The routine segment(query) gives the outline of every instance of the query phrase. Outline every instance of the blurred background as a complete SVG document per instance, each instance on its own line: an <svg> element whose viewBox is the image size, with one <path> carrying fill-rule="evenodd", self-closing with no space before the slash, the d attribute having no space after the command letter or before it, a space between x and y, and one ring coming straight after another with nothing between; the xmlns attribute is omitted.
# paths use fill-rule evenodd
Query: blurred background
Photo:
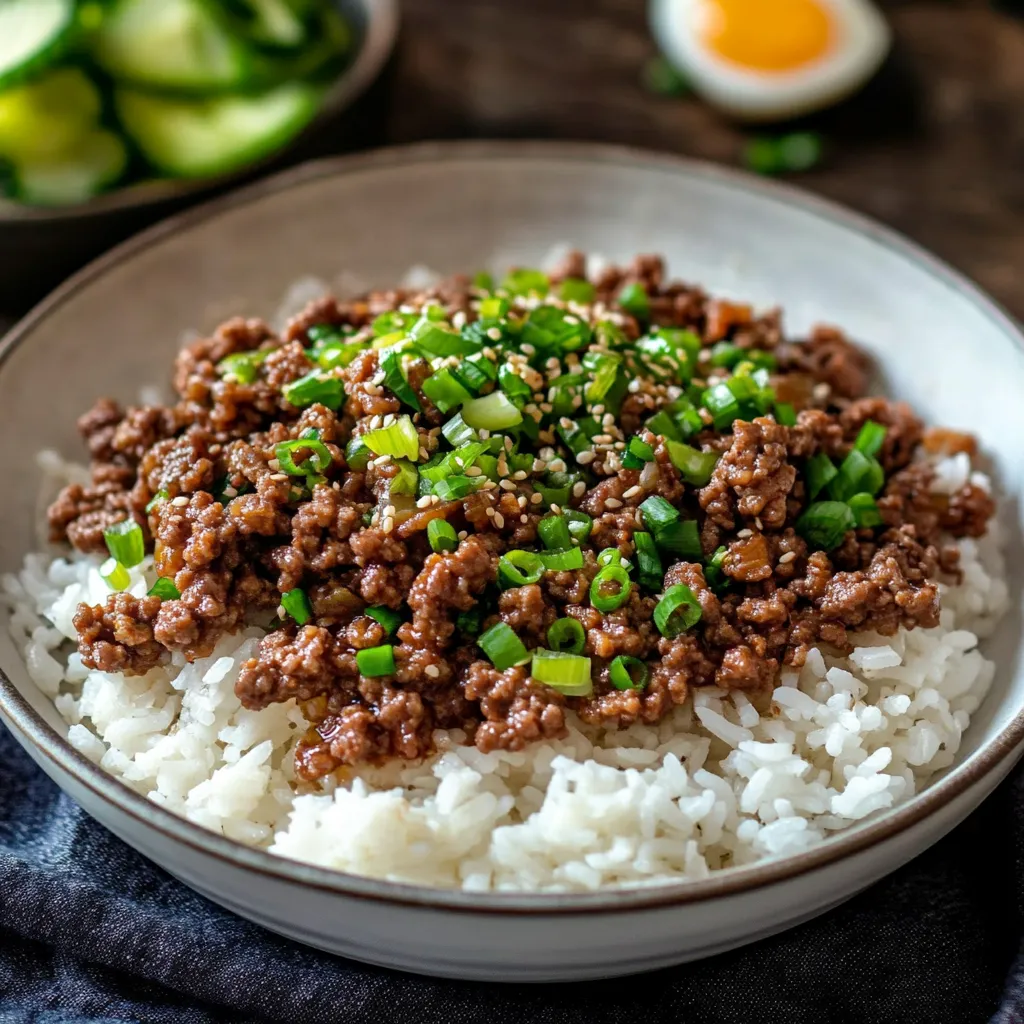
<svg viewBox="0 0 1024 1024"><path fill-rule="evenodd" d="M1013 273L1024 255L1024 123L1024 26L1012 4L979 0L667 0L279 0L0 0L0 195L0 316L11 319L98 252L147 224L249 179L314 156L435 138L569 138L623 144L673 152L777 176L860 210L899 229L966 272L1018 316L1024 316Z"/></svg>

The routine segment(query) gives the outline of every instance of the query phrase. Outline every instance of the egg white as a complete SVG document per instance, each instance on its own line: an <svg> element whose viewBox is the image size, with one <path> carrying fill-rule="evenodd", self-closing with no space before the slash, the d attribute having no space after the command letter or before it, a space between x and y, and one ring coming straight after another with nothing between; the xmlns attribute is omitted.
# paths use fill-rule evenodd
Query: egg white
<svg viewBox="0 0 1024 1024"><path fill-rule="evenodd" d="M829 106L853 92L876 72L890 48L891 35L887 22L869 0L817 0L831 15L837 37L832 47L818 59L794 70L771 72L742 68L706 48L700 29L702 0L649 0L650 28L664 56L686 76L697 92L711 104L736 117L751 121L782 120Z"/></svg>

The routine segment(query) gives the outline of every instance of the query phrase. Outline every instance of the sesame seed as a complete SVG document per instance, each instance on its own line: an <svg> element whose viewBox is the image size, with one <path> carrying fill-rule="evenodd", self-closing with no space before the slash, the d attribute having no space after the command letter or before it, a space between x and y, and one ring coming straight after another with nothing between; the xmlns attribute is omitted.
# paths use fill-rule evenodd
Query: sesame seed
<svg viewBox="0 0 1024 1024"><path fill-rule="evenodd" d="M490 431L484 428L481 428L478 433L481 440L488 440L490 437Z"/></svg>
<svg viewBox="0 0 1024 1024"><path fill-rule="evenodd" d="M524 495L520 495L516 498L520 508L526 508L528 503L528 498Z"/></svg>
<svg viewBox="0 0 1024 1024"><path fill-rule="evenodd" d="M475 466L471 466L465 469L465 475L470 477L474 477L482 475L482 471L479 467Z"/></svg>
<svg viewBox="0 0 1024 1024"><path fill-rule="evenodd" d="M238 493L237 489L231 486L228 486L223 489L223 496L230 498L236 497Z"/></svg>
<svg viewBox="0 0 1024 1024"><path fill-rule="evenodd" d="M460 541L467 539L468 535L468 531L462 530L457 533L457 536Z"/></svg>
<svg viewBox="0 0 1024 1024"><path fill-rule="evenodd" d="M552 503L550 506L550 510L555 514L561 514L562 508L556 503Z"/></svg>
<svg viewBox="0 0 1024 1024"><path fill-rule="evenodd" d="M596 453L589 450L585 450L576 455L576 462L581 465L586 465L592 463L596 457Z"/></svg>
<svg viewBox="0 0 1024 1024"><path fill-rule="evenodd" d="M529 520L527 514L523 514L519 516L519 521L524 524L528 523Z"/></svg>
<svg viewBox="0 0 1024 1024"><path fill-rule="evenodd" d="M530 496L530 502L533 504L539 504L543 500L543 496L539 493L535 493Z"/></svg>
<svg viewBox="0 0 1024 1024"><path fill-rule="evenodd" d="M512 474L512 479L519 481L526 480L528 475L524 470L519 470Z"/></svg>
<svg viewBox="0 0 1024 1024"><path fill-rule="evenodd" d="M186 507L189 503L188 497L180 496L173 499L171 503L173 507Z"/></svg>
<svg viewBox="0 0 1024 1024"><path fill-rule="evenodd" d="M460 310L452 316L452 326L459 330L460 330L466 325L466 315L464 311Z"/></svg>
<svg viewBox="0 0 1024 1024"><path fill-rule="evenodd" d="M430 457L425 447L419 447L419 455L421 459L426 460Z"/></svg>
<svg viewBox="0 0 1024 1024"><path fill-rule="evenodd" d="M761 531L763 530L763 525L761 520L759 517L755 517L755 524L758 530Z"/></svg>
<svg viewBox="0 0 1024 1024"><path fill-rule="evenodd" d="M516 484L510 480L504 479L499 482L499 486L503 489L507 491L514 491L516 488Z"/></svg>
<svg viewBox="0 0 1024 1024"><path fill-rule="evenodd" d="M279 618L285 618L288 614L286 610L282 604L277 607L276 613Z"/></svg>
<svg viewBox="0 0 1024 1024"><path fill-rule="evenodd" d="M498 341L501 339L502 335L501 329L495 326L488 329L486 333L489 338L494 341Z"/></svg>
<svg viewBox="0 0 1024 1024"><path fill-rule="evenodd" d="M440 669L435 665L426 665L424 670L425 674L431 678L438 678L440 675Z"/></svg>
<svg viewBox="0 0 1024 1024"><path fill-rule="evenodd" d="M553 410L553 405L549 402L541 402L539 406L540 411L545 414L550 414Z"/></svg>
<svg viewBox="0 0 1024 1024"><path fill-rule="evenodd" d="M613 509L617 509L621 507L623 503L618 499L612 498L608 498L605 502L605 507Z"/></svg>
<svg viewBox="0 0 1024 1024"><path fill-rule="evenodd" d="M392 425L395 421L395 417L393 413L389 413L384 416L383 421L383 426L388 426Z"/></svg>
<svg viewBox="0 0 1024 1024"><path fill-rule="evenodd" d="M557 458L551 461L548 466L549 470L553 472L565 472L567 467L563 459Z"/></svg>
<svg viewBox="0 0 1024 1024"><path fill-rule="evenodd" d="M419 508L424 508L429 507L431 503L431 499L432 495L426 495L417 499L416 506Z"/></svg>
<svg viewBox="0 0 1024 1024"><path fill-rule="evenodd" d="M392 457L388 453L380 456L375 460L375 464L378 466L384 465L390 462Z"/></svg>
<svg viewBox="0 0 1024 1024"><path fill-rule="evenodd" d="M579 481L573 485L573 492L574 496L579 497L585 493L586 489L586 485L584 481Z"/></svg>
<svg viewBox="0 0 1024 1024"><path fill-rule="evenodd" d="M280 463L277 458L273 458L268 461L267 465L272 471L276 472L280 470Z"/></svg>
<svg viewBox="0 0 1024 1024"><path fill-rule="evenodd" d="M383 513L385 517L394 516L396 510L394 505L389 504L384 508Z"/></svg>
<svg viewBox="0 0 1024 1024"><path fill-rule="evenodd" d="M564 317L564 322L568 324L576 325L580 322L578 318L574 316L569 315Z"/></svg>
<svg viewBox="0 0 1024 1024"><path fill-rule="evenodd" d="M781 555L779 559L779 564L786 564L796 559L796 553L792 551L788 551Z"/></svg>
<svg viewBox="0 0 1024 1024"><path fill-rule="evenodd" d="M629 392L634 394L640 391L642 385L640 379L633 379L628 383L627 389Z"/></svg>
<svg viewBox="0 0 1024 1024"><path fill-rule="evenodd" d="M504 444L505 450L510 452L513 447L513 442L511 437L506 436L504 440Z"/></svg>
<svg viewBox="0 0 1024 1024"><path fill-rule="evenodd" d="M488 518L493 518L495 514L495 509L492 507L488 507L486 510L486 514Z"/></svg>
<svg viewBox="0 0 1024 1024"><path fill-rule="evenodd" d="M547 468L547 463L541 459L534 459L532 466L532 472L539 473L545 471Z"/></svg>
<svg viewBox="0 0 1024 1024"><path fill-rule="evenodd" d="M271 474L270 479L276 481L284 481L288 479L288 474L278 472L278 473Z"/></svg>
<svg viewBox="0 0 1024 1024"><path fill-rule="evenodd" d="M559 421L559 425L565 429L570 430L575 427L574 421L566 417L562 417Z"/></svg>
<svg viewBox="0 0 1024 1024"><path fill-rule="evenodd" d="M601 434L594 436L593 441L598 444L611 444L613 440L612 436L607 434Z"/></svg>
<svg viewBox="0 0 1024 1024"><path fill-rule="evenodd" d="M501 513L495 512L493 518L493 522L496 528L500 529L504 527L504 518Z"/></svg>
<svg viewBox="0 0 1024 1024"><path fill-rule="evenodd" d="M535 347L531 344L527 343L523 343L521 346L522 352L529 356L533 356L536 351Z"/></svg>
<svg viewBox="0 0 1024 1024"><path fill-rule="evenodd" d="M642 488L638 485L634 485L628 489L624 492L623 497L628 499L637 495L642 492Z"/></svg>
<svg viewBox="0 0 1024 1024"><path fill-rule="evenodd" d="M571 403L574 409L582 405L583 400L581 395L577 394L572 397Z"/></svg>
<svg viewBox="0 0 1024 1024"><path fill-rule="evenodd" d="M592 411L595 416L601 416L605 411L605 406L602 404L598 404L593 407Z"/></svg>
<svg viewBox="0 0 1024 1024"><path fill-rule="evenodd" d="M746 539L752 537L753 533L750 529L743 529L737 532L737 537L741 539Z"/></svg>
<svg viewBox="0 0 1024 1024"><path fill-rule="evenodd" d="M385 516L382 526L383 532L387 534L393 531L394 525L394 518L390 516Z"/></svg>

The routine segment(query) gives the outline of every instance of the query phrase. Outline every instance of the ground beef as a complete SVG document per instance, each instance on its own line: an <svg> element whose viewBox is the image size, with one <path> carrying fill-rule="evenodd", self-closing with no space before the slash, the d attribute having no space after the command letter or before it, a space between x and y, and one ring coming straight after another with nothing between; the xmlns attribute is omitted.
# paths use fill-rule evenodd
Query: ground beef
<svg viewBox="0 0 1024 1024"><path fill-rule="evenodd" d="M78 421L90 458L91 482L67 486L49 509L50 536L92 553L105 551L104 529L129 517L138 523L158 574L178 589L174 599L113 593L101 605L81 605L74 619L84 664L107 671L144 673L180 654L190 661L210 654L223 634L277 617L235 683L238 697L250 710L295 700L309 726L297 745L298 775L313 781L345 765L424 757L434 749L436 730L458 729L483 751L512 750L565 734L567 711L604 728L656 722L701 686L759 694L773 686L781 665L800 665L813 645L849 651L852 632L934 626L938 620L938 578L958 570L953 537L983 535L995 505L976 480L943 494L924 451L975 452L973 438L924 428L907 405L865 395L870 361L834 328L819 328L799 344L784 339L780 313L708 296L700 287L668 280L661 258L641 255L626 267L606 266L593 277L594 302L539 309L536 296L512 297L514 323L477 323L479 297L465 276L426 289L376 291L350 301L318 299L290 322L280 338L264 322L237 318L183 348L174 370L175 405L124 408L104 398ZM440 307L453 332L464 330L492 375L513 373L523 422L507 435L478 433L479 451L431 494L409 465L435 464L448 450L453 412L429 381L441 365L468 389L489 391L459 352L432 361L413 349L400 355L401 384L371 342L385 312L398 327ZM886 479L876 502L882 524L849 530L826 550L809 541L802 519L809 505L828 496L809 494L808 462L826 456L840 466L868 421L886 428L877 459ZM510 629L526 651L547 647L552 624L566 616L581 623L592 682L586 695L565 695L531 677L529 662L495 668L480 633ZM775 397L718 431L707 409L663 434L648 428L650 417L702 404L703 388L765 364ZM543 517L572 509L591 518L589 534L574 541L582 568L540 570L535 581L508 587L498 565L513 548L548 556L537 527ZM639 577L638 533L653 534L650 499L664 499L697 534L657 536L664 581ZM700 619L685 632L662 634L654 618L661 589L685 586L700 608ZM632 583L620 606L601 612L592 601L593 582L605 563L629 566ZM701 349L648 365L628 343L646 332L678 338ZM389 427L409 415L417 452L367 454L367 435ZM554 292L588 273L584 254L570 251L551 277ZM583 319L591 349L571 342L560 360L550 342L552 315L575 336ZM679 458L683 442L719 457L712 472L698 480ZM326 335L353 346L340 366L321 366ZM314 372L323 379L316 402L298 396L288 385ZM617 301L627 285L647 294L647 313ZM615 371L600 399L589 394L601 367ZM390 648L373 676L363 651ZM639 460L625 451L633 434L650 449ZM784 420L774 402L793 405L797 421ZM452 527L439 544L435 522ZM632 687L620 675L631 664Z"/></svg>

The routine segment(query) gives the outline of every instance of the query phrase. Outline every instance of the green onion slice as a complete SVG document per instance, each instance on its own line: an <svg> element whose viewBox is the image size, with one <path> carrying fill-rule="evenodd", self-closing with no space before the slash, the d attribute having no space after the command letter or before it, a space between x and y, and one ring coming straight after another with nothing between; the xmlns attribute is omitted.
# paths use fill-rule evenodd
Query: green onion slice
<svg viewBox="0 0 1024 1024"><path fill-rule="evenodd" d="M692 590L683 583L668 587L654 611L654 621L660 633L667 638L673 637L692 627L700 620L702 612L700 604Z"/></svg>
<svg viewBox="0 0 1024 1024"><path fill-rule="evenodd" d="M382 645L375 647L356 651L356 660L359 671L365 677L377 677L394 675L396 670L394 654L394 647L390 645Z"/></svg>
<svg viewBox="0 0 1024 1024"><path fill-rule="evenodd" d="M881 466L873 456L866 455L857 448L852 448L840 466L837 474L828 487L829 496L838 501L846 501L855 493L865 492L873 495L878 493L884 483L884 472Z"/></svg>
<svg viewBox="0 0 1024 1024"><path fill-rule="evenodd" d="M608 547L600 551L596 559L598 564L602 566L622 564L624 560L622 555L618 548L612 547Z"/></svg>
<svg viewBox="0 0 1024 1024"><path fill-rule="evenodd" d="M140 563L145 556L145 548L144 535L142 529L134 519L127 519L104 529L103 534L106 545L111 556L125 568L130 568Z"/></svg>
<svg viewBox="0 0 1024 1024"><path fill-rule="evenodd" d="M559 286L559 297L566 302L575 302L582 305L592 304L596 296L596 287L587 280L576 278L565 278Z"/></svg>
<svg viewBox="0 0 1024 1024"><path fill-rule="evenodd" d="M819 452L809 459L806 468L808 493L811 500L815 499L838 474L838 470L832 461L825 453Z"/></svg>
<svg viewBox="0 0 1024 1024"><path fill-rule="evenodd" d="M320 369L316 369L283 387L282 394L286 401L296 408L305 408L317 402L332 410L337 410L341 405L344 393L342 381L334 376L325 376Z"/></svg>
<svg viewBox="0 0 1024 1024"><path fill-rule="evenodd" d="M498 563L498 576L499 584L504 589L538 583L545 571L544 563L538 554L520 549L515 549L501 556Z"/></svg>
<svg viewBox="0 0 1024 1024"><path fill-rule="evenodd" d="M367 447L377 455L386 455L408 459L415 462L419 456L419 435L409 415L402 415L389 425L363 434L362 438Z"/></svg>
<svg viewBox="0 0 1024 1024"><path fill-rule="evenodd" d="M454 501L459 500L467 495L476 488L472 478L464 475L452 475L434 483L432 490L434 494L445 501Z"/></svg>
<svg viewBox="0 0 1024 1024"><path fill-rule="evenodd" d="M837 501L824 501L811 504L796 522L797 532L813 547L828 551L832 550L842 542L846 533L856 527L855 514L845 502Z"/></svg>
<svg viewBox="0 0 1024 1024"><path fill-rule="evenodd" d="M538 532L542 542L547 549L558 550L569 548L571 544L571 538L568 524L563 516L549 516L540 520L538 524Z"/></svg>
<svg viewBox="0 0 1024 1024"><path fill-rule="evenodd" d="M180 598L180 592L172 579L165 577L160 577L155 582L148 592L148 596L156 596L161 598L161 600L175 600Z"/></svg>
<svg viewBox="0 0 1024 1024"><path fill-rule="evenodd" d="M701 543L698 523L694 520L687 520L670 523L655 532L655 541L659 548L679 554L690 561L700 561L703 557L703 548Z"/></svg>
<svg viewBox="0 0 1024 1024"><path fill-rule="evenodd" d="M603 613L611 612L622 606L628 600L632 585L627 570L620 564L609 564L600 570L592 582L590 589L590 597L593 607Z"/></svg>
<svg viewBox="0 0 1024 1024"><path fill-rule="evenodd" d="M654 539L651 533L643 531L636 531L633 537L637 555L639 583L646 588L656 592L660 590L663 584L663 566Z"/></svg>
<svg viewBox="0 0 1024 1024"><path fill-rule="evenodd" d="M847 503L853 513L858 528L872 528L882 525L884 521L874 498L871 494L862 492L851 496Z"/></svg>
<svg viewBox="0 0 1024 1024"><path fill-rule="evenodd" d="M546 571L562 571L583 569L584 561L582 550L577 547L570 547L559 551L548 551L540 552L538 556L543 564Z"/></svg>
<svg viewBox="0 0 1024 1024"><path fill-rule="evenodd" d="M366 469L369 461L373 457L373 453L360 435L351 438L345 450L345 459L349 468L360 472Z"/></svg>
<svg viewBox="0 0 1024 1024"><path fill-rule="evenodd" d="M400 402L411 407L416 411L421 411L421 405L414 389L409 385L402 368L402 352L395 348L389 348L380 360L380 369L384 374L384 386L390 390Z"/></svg>
<svg viewBox="0 0 1024 1024"><path fill-rule="evenodd" d="M169 500L169 492L163 489L159 489L145 507L145 513L148 515L160 504L165 501Z"/></svg>
<svg viewBox="0 0 1024 1024"><path fill-rule="evenodd" d="M618 298L619 305L629 313L638 319L646 320L649 316L650 308L649 298L646 290L643 285L638 282L634 282L625 286L620 292Z"/></svg>
<svg viewBox="0 0 1024 1024"><path fill-rule="evenodd" d="M363 613L378 622L385 630L388 636L393 634L401 624L403 620L401 613L381 604L367 607Z"/></svg>
<svg viewBox="0 0 1024 1024"><path fill-rule="evenodd" d="M427 532L428 538L431 548L434 552L445 552L454 551L458 545L458 537L454 528L446 519L433 519L428 523Z"/></svg>
<svg viewBox="0 0 1024 1024"><path fill-rule="evenodd" d="M503 671L516 665L525 663L530 656L522 642L513 630L505 622L498 622L479 636L477 643L498 670Z"/></svg>
<svg viewBox="0 0 1024 1024"><path fill-rule="evenodd" d="M704 452L689 445L666 438L665 443L672 463L678 469L683 480L695 486L703 486L708 483L719 460L720 454L714 451Z"/></svg>
<svg viewBox="0 0 1024 1024"><path fill-rule="evenodd" d="M568 508L563 510L563 517L566 522L569 533L574 542L582 544L589 538L593 524L592 518L587 514L577 510Z"/></svg>
<svg viewBox="0 0 1024 1024"><path fill-rule="evenodd" d="M217 365L217 371L223 376L233 376L240 384L249 384L254 383L258 376L260 366L273 349L260 350L234 353L223 358Z"/></svg>
<svg viewBox="0 0 1024 1024"><path fill-rule="evenodd" d="M549 292L550 282L548 276L539 270L526 268L521 268L509 272L501 283L501 288L512 295L525 295L535 294L543 296Z"/></svg>
<svg viewBox="0 0 1024 1024"><path fill-rule="evenodd" d="M477 606L466 611L458 613L456 617L456 627L463 633L471 637L475 637L479 634L483 616L481 609Z"/></svg>
<svg viewBox="0 0 1024 1024"><path fill-rule="evenodd" d="M618 655L611 663L609 670L609 678L613 686L619 690L634 690L641 691L646 687L649 680L650 671L646 663L639 659L628 655Z"/></svg>
<svg viewBox="0 0 1024 1024"><path fill-rule="evenodd" d="M663 528L679 519L679 511L664 498L659 496L650 496L639 506L645 523L651 532L656 534Z"/></svg>
<svg viewBox="0 0 1024 1024"><path fill-rule="evenodd" d="M313 611L307 594L299 587L282 594L281 605L287 614L300 625L303 625L313 617Z"/></svg>
<svg viewBox="0 0 1024 1024"><path fill-rule="evenodd" d="M442 367L422 382L422 391L442 413L446 413L472 399L473 395L458 379L450 368Z"/></svg>
<svg viewBox="0 0 1024 1024"><path fill-rule="evenodd" d="M321 474L329 467L332 461L331 453L323 442L315 438L301 438L277 444L273 450L281 471L293 476L304 476L312 473ZM294 459L295 453L307 452L309 456L296 463Z"/></svg>
<svg viewBox="0 0 1024 1024"><path fill-rule="evenodd" d="M548 644L552 651L559 653L581 654L585 648L586 636L584 628L578 620L570 616L557 619L550 627L547 634Z"/></svg>
<svg viewBox="0 0 1024 1024"><path fill-rule="evenodd" d="M876 456L880 450L887 434L887 428L873 421L867 420L861 428L854 443L854 448L869 457Z"/></svg>
<svg viewBox="0 0 1024 1024"><path fill-rule="evenodd" d="M791 403L781 402L776 402L774 411L776 420L780 425L790 427L797 425L797 417L795 408Z"/></svg>
<svg viewBox="0 0 1024 1024"><path fill-rule="evenodd" d="M462 407L462 418L469 427L476 429L485 429L489 431L503 430L521 423L523 419L522 413L503 391L495 391L487 395L469 401Z"/></svg>
<svg viewBox="0 0 1024 1024"><path fill-rule="evenodd" d="M622 466L629 469L641 469L646 463L654 460L654 451L653 446L634 435L629 441L621 458Z"/></svg>
<svg viewBox="0 0 1024 1024"><path fill-rule="evenodd" d="M131 582L130 572L115 558L111 557L103 562L99 570L101 576L112 590L123 591L127 589Z"/></svg>
<svg viewBox="0 0 1024 1024"><path fill-rule="evenodd" d="M593 691L590 658L568 653L538 650L533 655L531 667L531 675L535 680L548 686L567 696L589 696Z"/></svg>

